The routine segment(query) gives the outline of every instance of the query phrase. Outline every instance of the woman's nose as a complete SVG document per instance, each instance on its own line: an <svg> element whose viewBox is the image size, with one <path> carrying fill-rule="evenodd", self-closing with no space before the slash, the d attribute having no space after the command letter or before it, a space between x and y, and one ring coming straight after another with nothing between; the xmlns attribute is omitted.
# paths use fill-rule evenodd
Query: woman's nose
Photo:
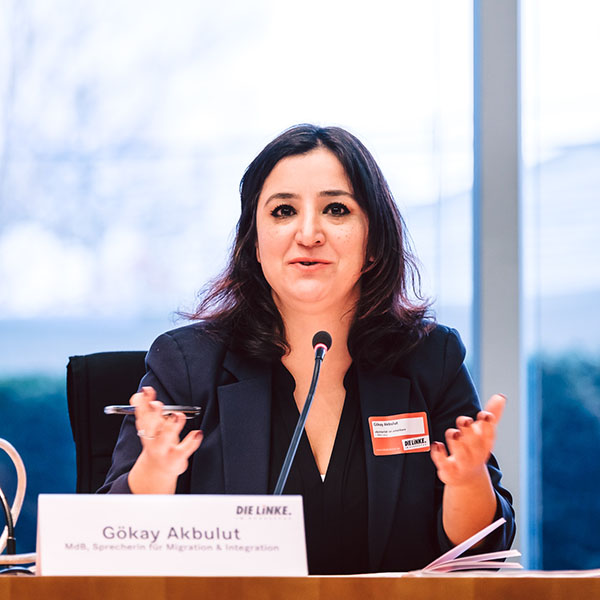
<svg viewBox="0 0 600 600"><path fill-rule="evenodd" d="M298 244L303 246L310 247L315 245L319 245L324 243L325 238L321 222L318 215L306 213L302 218L298 220L298 229L296 233L295 239Z"/></svg>

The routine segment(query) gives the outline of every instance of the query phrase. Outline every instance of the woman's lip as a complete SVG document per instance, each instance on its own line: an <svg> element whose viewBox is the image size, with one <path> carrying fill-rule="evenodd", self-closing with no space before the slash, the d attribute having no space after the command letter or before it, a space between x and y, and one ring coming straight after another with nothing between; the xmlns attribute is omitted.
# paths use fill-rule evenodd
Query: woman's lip
<svg viewBox="0 0 600 600"><path fill-rule="evenodd" d="M307 266L326 265L331 263L328 261L311 259L305 258L307 259L301 258L303 259L296 259L292 260L289 264L294 265Z"/></svg>
<svg viewBox="0 0 600 600"><path fill-rule="evenodd" d="M290 266L301 272L307 273L316 272L330 265L330 262L322 261L309 260L305 261L301 261L293 260L295 261L290 261L289 266Z"/></svg>

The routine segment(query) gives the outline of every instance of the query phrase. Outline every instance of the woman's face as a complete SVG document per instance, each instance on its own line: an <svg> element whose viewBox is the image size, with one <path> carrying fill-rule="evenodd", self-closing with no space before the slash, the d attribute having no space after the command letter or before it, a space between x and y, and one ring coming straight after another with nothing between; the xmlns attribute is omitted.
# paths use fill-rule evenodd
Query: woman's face
<svg viewBox="0 0 600 600"><path fill-rule="evenodd" d="M324 148L318 148L306 154L287 157L278 162L265 181L258 200L256 221L257 231L256 253L265 277L271 288L276 305L281 309L289 308L312 313L334 309L344 312L354 306L360 294L359 281L365 261L368 233L368 221L367 216L354 197L352 187L342 165L332 152Z"/></svg>

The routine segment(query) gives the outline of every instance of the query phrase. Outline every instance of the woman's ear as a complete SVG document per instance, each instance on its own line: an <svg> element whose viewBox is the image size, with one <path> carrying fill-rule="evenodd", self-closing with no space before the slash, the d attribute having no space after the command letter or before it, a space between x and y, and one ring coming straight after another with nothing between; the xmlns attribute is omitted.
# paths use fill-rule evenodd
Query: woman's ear
<svg viewBox="0 0 600 600"><path fill-rule="evenodd" d="M256 258L258 263L262 262L261 261L260 258L260 254L259 250L258 243L255 244L256 254Z"/></svg>

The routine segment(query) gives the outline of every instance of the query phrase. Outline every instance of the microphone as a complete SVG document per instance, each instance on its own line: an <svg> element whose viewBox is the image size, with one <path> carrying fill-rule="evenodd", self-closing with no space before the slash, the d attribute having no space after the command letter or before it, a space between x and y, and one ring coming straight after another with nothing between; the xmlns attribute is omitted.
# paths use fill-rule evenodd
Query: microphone
<svg viewBox="0 0 600 600"><path fill-rule="evenodd" d="M299 443L314 396L319 376L321 364L326 353L330 348L332 344L332 339L330 334L325 331L319 331L313 336L312 343L315 354L315 361L312 379L309 390L303 409L296 426L278 479L273 494L276 495L282 495Z"/></svg>
<svg viewBox="0 0 600 600"><path fill-rule="evenodd" d="M328 332L324 331L319 331L313 336L312 343L313 349L315 352L315 359L322 361L326 353L330 348L332 344L332 340L331 336Z"/></svg>

